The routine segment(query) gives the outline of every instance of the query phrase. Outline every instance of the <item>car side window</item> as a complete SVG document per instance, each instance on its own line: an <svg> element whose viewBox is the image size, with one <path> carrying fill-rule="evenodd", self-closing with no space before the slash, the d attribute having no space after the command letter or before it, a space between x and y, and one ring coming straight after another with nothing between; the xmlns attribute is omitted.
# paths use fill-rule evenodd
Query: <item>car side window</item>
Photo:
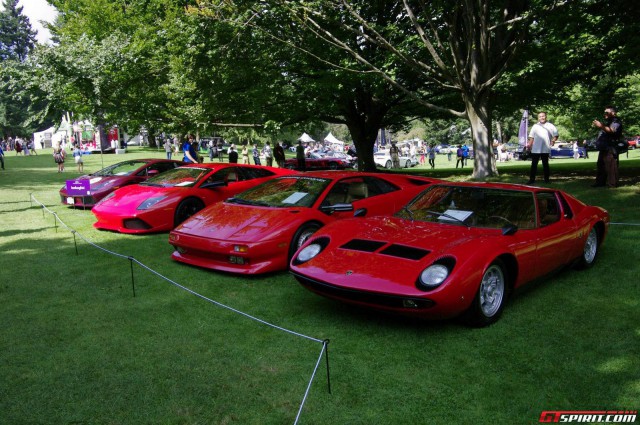
<svg viewBox="0 0 640 425"><path fill-rule="evenodd" d="M368 197L387 193L389 193L400 189L399 188L387 181L376 177L365 177L364 180L367 185L368 189Z"/></svg>
<svg viewBox="0 0 640 425"><path fill-rule="evenodd" d="M554 193L546 192L541 192L536 195L538 210L538 215L540 226L546 226L560 220L560 212L561 210L557 199Z"/></svg>
<svg viewBox="0 0 640 425"><path fill-rule="evenodd" d="M214 173L213 175L209 176L203 184L223 181L227 183L234 182L238 181L238 175L236 167L226 167Z"/></svg>
<svg viewBox="0 0 640 425"><path fill-rule="evenodd" d="M239 168L239 174L243 180L248 180L273 176L274 174L273 172L263 168L253 168L248 167L244 168Z"/></svg>

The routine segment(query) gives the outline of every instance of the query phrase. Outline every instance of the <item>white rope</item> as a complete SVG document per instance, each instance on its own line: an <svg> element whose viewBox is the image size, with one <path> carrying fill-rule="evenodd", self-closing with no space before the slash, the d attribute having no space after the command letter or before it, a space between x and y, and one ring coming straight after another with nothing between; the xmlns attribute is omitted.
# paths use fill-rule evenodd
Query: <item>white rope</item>
<svg viewBox="0 0 640 425"><path fill-rule="evenodd" d="M31 193L29 197L46 211L53 215L58 222L72 233L76 235L90 245L102 251L121 258L129 260L136 263L143 268L179 288L193 295L219 307L223 308L270 327L292 335L320 343L322 344L322 348L311 377L309 381L295 420L294 425L297 424L319 366L321 360L326 348L326 340L322 340L293 331L263 320L214 300L203 295L178 283L156 271L132 257L121 254L107 249L91 241L62 221L58 215L36 199Z"/></svg>

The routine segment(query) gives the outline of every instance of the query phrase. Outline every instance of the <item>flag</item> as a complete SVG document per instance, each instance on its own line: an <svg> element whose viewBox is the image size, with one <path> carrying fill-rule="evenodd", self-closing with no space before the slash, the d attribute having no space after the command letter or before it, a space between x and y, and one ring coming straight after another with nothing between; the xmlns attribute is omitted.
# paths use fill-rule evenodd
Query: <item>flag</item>
<svg viewBox="0 0 640 425"><path fill-rule="evenodd" d="M523 112L523 114L520 125L519 130L518 137L519 145L521 146L525 146L527 142L528 136L528 111L526 108Z"/></svg>

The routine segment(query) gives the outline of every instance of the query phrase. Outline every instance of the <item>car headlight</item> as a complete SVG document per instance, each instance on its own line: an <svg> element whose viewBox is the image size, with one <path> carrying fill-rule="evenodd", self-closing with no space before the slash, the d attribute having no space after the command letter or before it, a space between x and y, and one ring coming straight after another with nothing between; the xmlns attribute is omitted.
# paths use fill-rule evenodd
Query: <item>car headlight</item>
<svg viewBox="0 0 640 425"><path fill-rule="evenodd" d="M153 207L154 206L158 203L167 198L167 196L159 196L155 197L149 198L140 204L137 208L139 210L146 210Z"/></svg>
<svg viewBox="0 0 640 425"><path fill-rule="evenodd" d="M296 265L304 263L314 258L328 245L329 241L328 237L321 237L316 239L312 242L300 250L297 256L294 258L293 263Z"/></svg>
<svg viewBox="0 0 640 425"><path fill-rule="evenodd" d="M427 289L432 289L438 286L448 277L449 273L449 268L442 264L433 264L425 269L420 275L419 280L422 285Z"/></svg>
<svg viewBox="0 0 640 425"><path fill-rule="evenodd" d="M94 205L96 206L100 205L104 203L115 196L115 192L111 192L103 198L98 202Z"/></svg>
<svg viewBox="0 0 640 425"><path fill-rule="evenodd" d="M298 255L297 260L301 263L307 262L312 259L319 254L322 250L322 245L315 243L313 243L302 249Z"/></svg>

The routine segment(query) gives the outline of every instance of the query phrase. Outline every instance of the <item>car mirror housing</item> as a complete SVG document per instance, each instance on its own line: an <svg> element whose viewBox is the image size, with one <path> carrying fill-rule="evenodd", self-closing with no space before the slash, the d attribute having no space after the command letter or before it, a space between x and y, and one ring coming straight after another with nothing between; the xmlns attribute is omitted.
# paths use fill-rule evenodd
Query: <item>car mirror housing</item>
<svg viewBox="0 0 640 425"><path fill-rule="evenodd" d="M355 211L353 216L356 217L365 217L367 213L368 212L366 208L360 208L356 210Z"/></svg>
<svg viewBox="0 0 640 425"><path fill-rule="evenodd" d="M507 224L509 225L505 225L502 229L502 235L506 236L515 234L516 233L518 229L517 225L511 224Z"/></svg>

